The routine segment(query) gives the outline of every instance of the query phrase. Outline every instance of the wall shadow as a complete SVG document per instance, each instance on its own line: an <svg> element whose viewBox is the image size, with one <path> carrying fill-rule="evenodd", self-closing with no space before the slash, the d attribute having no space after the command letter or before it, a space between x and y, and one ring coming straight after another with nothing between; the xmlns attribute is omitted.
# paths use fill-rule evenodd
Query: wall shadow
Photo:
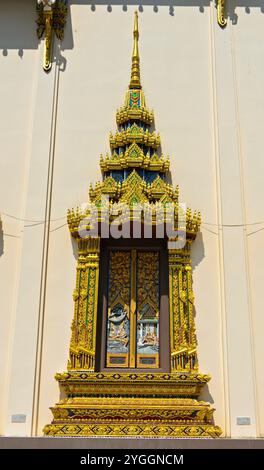
<svg viewBox="0 0 264 470"><path fill-rule="evenodd" d="M36 22L37 18L36 4L36 0L11 0L7 2L1 2L0 13L0 49L4 57L7 57L9 50L17 50L20 57L22 59L25 50L37 50L40 42L44 39L39 40L37 36L37 26ZM71 49L74 47L72 30L70 1L69 5L65 29L64 34L64 38L60 46L60 50ZM54 43L54 52L57 49ZM58 61L58 56L54 58Z"/></svg>
<svg viewBox="0 0 264 470"><path fill-rule="evenodd" d="M192 245L191 256L192 264L192 268L194 271L197 266L198 266L205 256L205 252L202 232L199 231L193 244Z"/></svg>
<svg viewBox="0 0 264 470"><path fill-rule="evenodd" d="M35 0L13 0L6 2L1 2L0 13L0 48L3 52L4 57L8 55L8 50L13 49L17 49L21 58L22 58L24 49L38 49L38 39L36 33L36 4Z"/></svg>
<svg viewBox="0 0 264 470"><path fill-rule="evenodd" d="M71 5L89 5L92 11L96 13L96 6L106 6L107 10L110 14L115 6L121 6L124 12L126 12L128 6L135 6L140 12L144 12L144 6L152 6L155 13L159 13L159 7L168 7L168 14L172 16L177 15L177 7L197 7L201 13L204 13L204 9L212 3L216 9L217 4L217 0L143 0L126 0L120 1L116 0L107 2L106 0L69 0ZM250 14L252 9L259 9L261 13L264 13L264 0L226 0L226 12L227 18L229 18L232 24L237 24L238 20L238 15L236 11L237 8L244 8L246 13Z"/></svg>
<svg viewBox="0 0 264 470"><path fill-rule="evenodd" d="M11 0L7 2L1 2L0 13L0 48L4 57L8 56L8 50L17 50L21 60L26 49L38 49L39 41L36 34L36 21L37 17L36 6L36 0ZM216 9L217 0L122 0L114 0L110 1L104 0L68 0L68 13L64 39L61 43L61 51L68 49L73 49L74 45L71 15L71 8L75 5L82 5L91 9L92 12L96 13L96 6L105 6L107 12L111 13L114 7L121 7L125 14L128 10L128 6L133 6L141 12L144 12L144 7L153 7L153 13L159 13L159 7L167 7L169 16L177 16L177 7L196 7L202 15L207 7L213 3ZM226 12L227 16L233 25L237 24L239 20L237 9L244 8L246 14L250 14L253 9L259 9L261 13L264 13L264 0L227 0L226 5Z"/></svg>
<svg viewBox="0 0 264 470"><path fill-rule="evenodd" d="M72 251L75 259L77 262L78 258L78 244L76 240L77 239L75 239L70 235L72 247Z"/></svg>
<svg viewBox="0 0 264 470"><path fill-rule="evenodd" d="M208 384L206 384L203 389L200 395L199 396L199 400L209 402L207 403L213 404L214 402L214 400L209 390L209 388Z"/></svg>
<svg viewBox="0 0 264 470"><path fill-rule="evenodd" d="M67 397L67 395L61 384L59 384L59 400L61 401L66 399Z"/></svg>
<svg viewBox="0 0 264 470"><path fill-rule="evenodd" d="M261 13L264 13L264 1L262 0L227 0L226 5L226 13L227 17L231 22L234 26L238 23L239 19L239 17L236 11L237 8L244 8L245 12L250 15L252 9L259 9ZM215 4L216 4L216 0L215 0Z"/></svg>

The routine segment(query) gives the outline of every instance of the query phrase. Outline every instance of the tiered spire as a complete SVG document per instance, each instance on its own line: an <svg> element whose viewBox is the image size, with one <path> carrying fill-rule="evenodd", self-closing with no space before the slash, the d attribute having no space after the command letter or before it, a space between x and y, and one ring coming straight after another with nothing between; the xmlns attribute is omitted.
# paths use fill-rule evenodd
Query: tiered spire
<svg viewBox="0 0 264 470"><path fill-rule="evenodd" d="M174 188L166 180L166 174L169 169L169 158L162 155L160 148L160 136L151 129L154 119L153 112L146 107L145 97L140 80L140 62L138 42L139 38L138 19L138 13L135 11L133 35L134 41L133 46L130 84L126 93L124 106L119 109L116 114L117 130L115 134L110 133L109 145L112 153L100 158L100 165L104 181L96 183L95 187L91 187L89 192L90 202L101 208L102 214L98 217L103 220L102 195L109 195L110 208L117 210L125 203L130 207L138 203L148 205L153 214L153 224L161 207L167 204L174 204L175 210L175 222L177 226L179 187ZM83 218L89 217L89 213L85 213L70 211L68 215L68 220L71 232L77 234L77 226ZM196 233L200 224L200 217L193 216L190 210L187 215L187 226L192 238Z"/></svg>
<svg viewBox="0 0 264 470"><path fill-rule="evenodd" d="M134 40L132 56L131 78L129 87L126 94L124 107L117 111L116 119L118 127L116 134L110 134L110 140L111 156L101 157L100 163L104 178L110 176L117 182L122 183L135 169L145 183L151 183L159 176L163 181L165 174L169 169L169 160L160 154L160 139L159 135L152 131L150 127L154 119L153 113L147 109L145 102L145 98L140 79L140 62L138 42L139 38L138 19L138 13L135 11L133 36Z"/></svg>

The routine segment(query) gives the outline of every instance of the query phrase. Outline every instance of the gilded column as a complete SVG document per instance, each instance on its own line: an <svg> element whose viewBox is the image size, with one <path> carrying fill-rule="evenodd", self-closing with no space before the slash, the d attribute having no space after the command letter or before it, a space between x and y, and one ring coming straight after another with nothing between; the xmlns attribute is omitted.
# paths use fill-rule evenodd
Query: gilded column
<svg viewBox="0 0 264 470"><path fill-rule="evenodd" d="M188 360L186 368L197 370L198 369L197 350L197 344L196 331L194 319L194 296L192 286L193 283L192 278L192 272L191 261L189 257L188 263L184 267L184 290L186 298L185 302L186 304L187 329L188 356Z"/></svg>
<svg viewBox="0 0 264 470"><path fill-rule="evenodd" d="M70 346L70 359L68 365L68 370L79 369L94 370L95 362L96 332L97 305L98 301L99 265L100 238L94 238L90 237L85 239L78 238L78 257L76 277L76 287L73 293L74 305L74 316L72 324L72 334Z"/></svg>
<svg viewBox="0 0 264 470"><path fill-rule="evenodd" d="M190 255L190 244L188 241L184 249L168 249L169 263L169 290L170 312L170 335L171 357L171 371L184 370L194 370L198 369L197 354L197 344L193 311L194 297L192 287L192 273Z"/></svg>

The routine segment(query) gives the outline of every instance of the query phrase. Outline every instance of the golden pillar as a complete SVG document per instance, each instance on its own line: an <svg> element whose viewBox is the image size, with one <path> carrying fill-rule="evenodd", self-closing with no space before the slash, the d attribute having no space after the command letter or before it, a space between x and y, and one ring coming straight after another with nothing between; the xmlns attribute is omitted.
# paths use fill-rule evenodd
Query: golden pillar
<svg viewBox="0 0 264 470"><path fill-rule="evenodd" d="M72 333L70 347L70 359L68 365L68 370L75 370L84 369L94 371L95 361L96 333L96 322L98 297L99 265L100 239L90 237L85 239L78 238L78 257L76 279L76 287L73 293L74 305L74 316L72 324Z"/></svg>
<svg viewBox="0 0 264 470"><path fill-rule="evenodd" d="M168 253L169 263L169 290L170 312L170 334L171 356L171 371L190 370L198 370L197 349L197 343L194 318L193 313L194 296L192 286L192 272L190 254L190 242L187 241L185 249L169 249Z"/></svg>

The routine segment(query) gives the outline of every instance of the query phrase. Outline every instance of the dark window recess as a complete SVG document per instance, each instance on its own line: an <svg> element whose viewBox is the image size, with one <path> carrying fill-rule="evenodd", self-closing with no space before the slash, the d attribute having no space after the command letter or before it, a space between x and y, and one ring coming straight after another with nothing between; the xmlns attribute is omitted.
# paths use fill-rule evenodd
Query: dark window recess
<svg viewBox="0 0 264 470"><path fill-rule="evenodd" d="M145 171L145 181L149 183L152 183L157 176L159 176L159 173L155 171Z"/></svg>
<svg viewBox="0 0 264 470"><path fill-rule="evenodd" d="M111 370L111 366L117 372L131 371L150 372L170 372L169 324L169 307L168 284L168 259L166 239L108 239L110 240L102 239L101 244L100 269L100 279L98 300L99 300L97 321L98 321L96 348L96 370L104 372ZM107 353L108 323L109 273L111 254L117 251L124 252L136 251L136 269L133 276L134 281L140 278L140 272L143 270L143 264L138 271L139 259L143 259L140 254L148 252L159 252L159 279L160 283L159 290L159 321L160 325L159 332L159 354L151 355L148 351L144 352L142 347L138 348L134 347L139 344L139 332L137 328L136 333L136 343L133 347L133 352L136 352L135 365L130 360L134 355L128 355L121 350L115 354L113 350ZM151 343L153 333L150 318L148 318L149 327L148 338L149 343L146 347L155 347ZM122 339L122 330L119 328L114 328ZM140 292L136 287L136 297ZM141 301L137 296L138 302ZM115 317L113 314L112 321ZM135 329L135 321L133 326Z"/></svg>

